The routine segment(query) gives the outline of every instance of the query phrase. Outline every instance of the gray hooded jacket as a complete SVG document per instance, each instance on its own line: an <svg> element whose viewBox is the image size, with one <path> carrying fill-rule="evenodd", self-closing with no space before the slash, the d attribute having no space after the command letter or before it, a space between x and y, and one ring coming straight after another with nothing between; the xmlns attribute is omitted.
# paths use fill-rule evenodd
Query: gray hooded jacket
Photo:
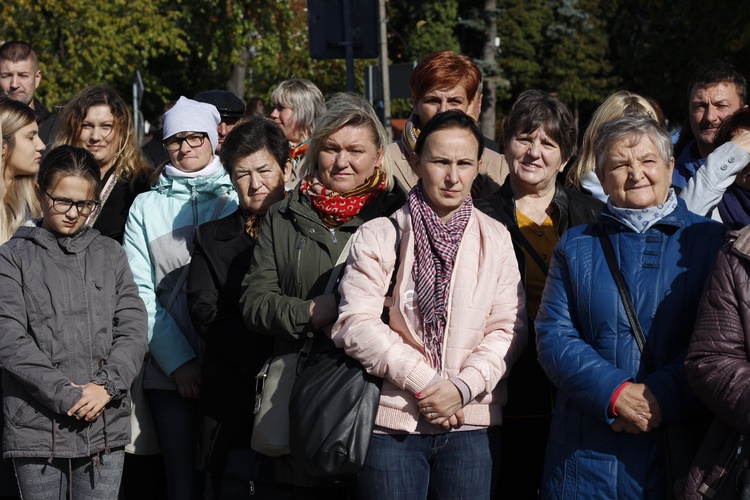
<svg viewBox="0 0 750 500"><path fill-rule="evenodd" d="M42 227L23 226L5 245L0 246L0 363L4 371L2 381L4 418L3 457L44 457L71 458L89 456L130 442L130 407L129 388L143 362L147 349L147 316L123 250L115 240L101 236L97 230L86 228L71 237L56 236ZM82 389L71 384L83 385L90 382L104 385L112 398L101 417L90 423L65 414L82 397Z"/></svg>

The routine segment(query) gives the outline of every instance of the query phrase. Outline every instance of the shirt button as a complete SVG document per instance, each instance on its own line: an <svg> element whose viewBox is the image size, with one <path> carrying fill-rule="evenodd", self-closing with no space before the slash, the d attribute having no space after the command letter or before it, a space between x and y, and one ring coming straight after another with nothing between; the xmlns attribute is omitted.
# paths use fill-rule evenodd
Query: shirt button
<svg viewBox="0 0 750 500"><path fill-rule="evenodd" d="M734 157L730 157L728 160L729 163L733 163L735 160L735 158Z"/></svg>
<svg viewBox="0 0 750 500"><path fill-rule="evenodd" d="M538 237L542 237L544 235L543 231L539 230L541 231L537 231L536 234Z"/></svg>
<svg viewBox="0 0 750 500"><path fill-rule="evenodd" d="M720 167L722 171L723 170L727 170L728 166L726 164L724 165L723 165Z"/></svg>

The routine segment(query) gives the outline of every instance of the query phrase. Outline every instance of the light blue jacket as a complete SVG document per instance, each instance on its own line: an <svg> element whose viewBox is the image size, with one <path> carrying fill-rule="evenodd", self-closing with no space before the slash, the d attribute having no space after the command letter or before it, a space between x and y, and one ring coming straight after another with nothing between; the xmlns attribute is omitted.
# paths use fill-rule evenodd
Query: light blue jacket
<svg viewBox="0 0 750 500"><path fill-rule="evenodd" d="M151 191L138 196L131 207L125 230L123 246L127 255L139 292L148 312L148 327L149 349L152 358L145 375L144 387L158 389L175 389L175 385L167 376L180 366L201 354L201 341L191 324L184 288L184 280L171 308L165 308L185 266L189 264L193 246L193 238L196 226L212 219L228 215L237 209L237 196L232 186L229 175L222 168L212 176L190 178L169 176L163 172ZM213 214L221 202L222 204L219 214Z"/></svg>

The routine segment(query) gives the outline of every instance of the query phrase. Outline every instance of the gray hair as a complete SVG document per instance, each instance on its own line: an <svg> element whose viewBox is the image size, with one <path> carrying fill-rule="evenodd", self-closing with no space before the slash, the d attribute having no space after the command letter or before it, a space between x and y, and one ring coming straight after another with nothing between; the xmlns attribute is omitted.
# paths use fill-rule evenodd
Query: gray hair
<svg viewBox="0 0 750 500"><path fill-rule="evenodd" d="M393 186L393 178L391 172L391 159L386 146L389 142L384 128L371 105L363 98L357 95L346 93L340 93L334 95L327 103L325 112L317 122L307 151L300 167L300 174L304 179L318 169L318 156L324 143L330 135L347 126L368 128L371 132L373 142L377 150L383 154L382 170L386 177L388 189Z"/></svg>
<svg viewBox="0 0 750 500"><path fill-rule="evenodd" d="M294 128L301 132L306 139L311 136L316 120L324 113L326 108L323 93L309 80L298 78L293 78L281 82L273 91L271 96L274 106L278 103L292 111Z"/></svg>
<svg viewBox="0 0 750 500"><path fill-rule="evenodd" d="M654 143L666 165L669 166L673 153L673 146L671 138L668 132L649 116L641 113L636 113L627 115L605 122L599 127L594 144L594 152L596 160L596 173L601 174L605 158L611 148L619 141L625 138L631 138L635 141L640 141L645 135Z"/></svg>

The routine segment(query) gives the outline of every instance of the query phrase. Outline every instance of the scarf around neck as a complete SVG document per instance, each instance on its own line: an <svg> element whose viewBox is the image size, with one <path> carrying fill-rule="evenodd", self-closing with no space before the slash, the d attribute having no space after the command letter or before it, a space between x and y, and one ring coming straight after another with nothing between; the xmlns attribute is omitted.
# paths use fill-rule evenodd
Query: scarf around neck
<svg viewBox="0 0 750 500"><path fill-rule="evenodd" d="M349 221L359 214L366 205L385 190L387 183L387 179L381 168L375 168L375 172L360 185L342 193L335 192L326 188L320 181L316 172L301 181L300 187L302 194L309 198L314 208L319 214L324 225L329 228L336 227Z"/></svg>
<svg viewBox="0 0 750 500"><path fill-rule="evenodd" d="M642 209L620 208L613 205L610 197L607 202L607 207L614 217L626 226L639 233L643 233L655 224L674 211L678 205L677 198L674 189L670 188L668 198L663 204L652 207Z"/></svg>
<svg viewBox="0 0 750 500"><path fill-rule="evenodd" d="M408 148L410 154L414 151L416 144L420 131L418 127L415 123L417 116L413 113L412 113L406 123L403 130L402 134L402 138L403 142Z"/></svg>
<svg viewBox="0 0 750 500"><path fill-rule="evenodd" d="M308 140L302 142L295 146L290 145L290 157L295 164L299 162L306 152L308 148L310 143L310 139L306 139Z"/></svg>
<svg viewBox="0 0 750 500"><path fill-rule="evenodd" d="M422 317L423 339L426 354L432 366L438 373L442 372L442 347L447 318L447 304L449 288L458 249L472 212L472 200L470 195L445 224L425 201L420 180L410 191L407 200L410 209L415 240L415 259L412 271L412 276L416 285L417 303Z"/></svg>
<svg viewBox="0 0 750 500"><path fill-rule="evenodd" d="M210 177L223 168L218 156L214 155L212 161L206 166L200 170L193 172L185 172L178 169L170 162L165 165L164 172L167 176L176 177L192 178L203 177Z"/></svg>

